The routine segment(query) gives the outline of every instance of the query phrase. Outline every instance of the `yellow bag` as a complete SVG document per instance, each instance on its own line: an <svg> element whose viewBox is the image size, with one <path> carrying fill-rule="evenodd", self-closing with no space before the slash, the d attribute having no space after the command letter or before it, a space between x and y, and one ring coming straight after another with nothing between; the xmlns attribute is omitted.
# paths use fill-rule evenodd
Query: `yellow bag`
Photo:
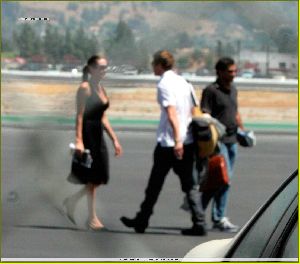
<svg viewBox="0 0 300 264"><path fill-rule="evenodd" d="M204 158L209 156L213 154L217 145L218 139L218 133L216 128L214 124L213 123L209 123L207 128L209 131L208 130L209 135L210 135L208 139L199 139L193 132L194 136L194 140L195 140L198 147L197 151L198 155L200 158ZM202 118L205 119L205 117L203 113L198 106L196 106L192 108L192 126L194 131L198 129L197 124L197 122L201 121Z"/></svg>

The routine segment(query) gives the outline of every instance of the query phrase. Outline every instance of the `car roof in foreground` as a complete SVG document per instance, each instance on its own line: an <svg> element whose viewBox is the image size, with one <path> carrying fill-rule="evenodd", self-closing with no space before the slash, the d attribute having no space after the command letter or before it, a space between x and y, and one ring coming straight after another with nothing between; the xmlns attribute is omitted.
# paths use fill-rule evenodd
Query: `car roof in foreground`
<svg viewBox="0 0 300 264"><path fill-rule="evenodd" d="M198 260L205 261L205 258L216 261L222 261L227 259L236 258L235 253L245 238L251 231L260 218L264 213L270 206L275 199L289 186L292 181L298 180L298 170L296 170L288 179L281 184L281 185L267 201L262 205L248 222L244 226L234 238L215 240L210 241L201 244L195 247L186 254L183 261L188 261L193 262ZM292 190L288 190L289 201L287 202L286 208L284 207L283 214L285 214L289 210L287 208L292 208L295 212L295 206L298 213L298 183L296 188L293 183ZM264 252L268 251L268 245L264 248ZM249 258L253 256L251 256L244 256ZM279 218L282 220L282 217ZM278 229L278 226L275 227Z"/></svg>
<svg viewBox="0 0 300 264"><path fill-rule="evenodd" d="M284 181L281 185L273 194L257 211L250 220L246 223L242 229L234 238L231 242L229 248L230 248L225 257L225 258L229 258L234 257L237 249L245 239L245 238L254 228L256 224L262 216L272 204L274 200L282 194L284 190L288 190L288 195L285 195L286 199L285 200L285 205L282 209L282 213L276 217L281 220L293 203L295 208L295 203L298 204L298 180L296 185L291 185L290 183L298 179L298 170L296 170L288 179ZM276 228L279 226L278 225L273 227ZM273 234L273 230L269 233ZM292 188L286 189L289 187L294 187ZM297 209L298 211L298 205L296 205Z"/></svg>

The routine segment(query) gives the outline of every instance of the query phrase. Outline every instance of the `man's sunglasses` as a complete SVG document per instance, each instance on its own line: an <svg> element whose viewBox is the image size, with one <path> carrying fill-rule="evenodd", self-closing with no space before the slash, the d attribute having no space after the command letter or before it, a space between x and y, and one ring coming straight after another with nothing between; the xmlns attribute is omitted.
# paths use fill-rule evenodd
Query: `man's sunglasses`
<svg viewBox="0 0 300 264"><path fill-rule="evenodd" d="M237 70L228 70L225 72L232 73L237 73L239 71Z"/></svg>

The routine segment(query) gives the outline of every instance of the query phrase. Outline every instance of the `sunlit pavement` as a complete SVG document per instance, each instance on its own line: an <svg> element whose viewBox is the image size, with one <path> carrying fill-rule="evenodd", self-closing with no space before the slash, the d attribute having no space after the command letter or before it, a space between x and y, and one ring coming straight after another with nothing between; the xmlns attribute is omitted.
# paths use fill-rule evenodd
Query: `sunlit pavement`
<svg viewBox="0 0 300 264"><path fill-rule="evenodd" d="M152 164L152 153L155 143L155 132L151 130L147 131L117 131L125 154L119 159L114 158L110 143L111 178L109 184L98 189L97 194L97 210L108 231L97 233L87 231L85 226L87 214L86 198L80 202L75 214L77 225L73 225L64 215L62 209L62 202L64 198L77 190L79 186L70 184L66 180L70 166L69 143L74 140L74 133L72 129L65 130L46 127L20 129L3 126L2 132L2 258L116 258L183 257L189 249L200 243L213 239L230 237L232 235L209 230L208 237L182 237L179 229L191 226L189 214L179 209L183 199L183 194L180 189L178 178L170 171L149 226L145 234L137 234L122 225L119 219L122 215L134 216L144 195L144 191ZM240 149L229 204L228 215L234 224L243 225L276 188L297 166L297 135L289 134L278 135L258 134L256 147L252 149ZM211 227L209 210L207 216L208 227Z"/></svg>

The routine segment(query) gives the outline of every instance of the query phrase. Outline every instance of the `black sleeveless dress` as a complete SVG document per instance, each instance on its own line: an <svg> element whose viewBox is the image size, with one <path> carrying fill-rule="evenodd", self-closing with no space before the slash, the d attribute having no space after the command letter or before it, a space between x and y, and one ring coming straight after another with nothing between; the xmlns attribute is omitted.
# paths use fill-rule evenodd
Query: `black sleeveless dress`
<svg viewBox="0 0 300 264"><path fill-rule="evenodd" d="M109 179L109 159L108 152L106 144L103 133L104 127L101 120L105 111L109 106L109 102L105 103L104 104L96 92L92 91L91 95L87 99L83 119L83 131L82 129L83 143L85 148L90 150L93 161L90 175L87 175L89 183L100 184L107 184Z"/></svg>

